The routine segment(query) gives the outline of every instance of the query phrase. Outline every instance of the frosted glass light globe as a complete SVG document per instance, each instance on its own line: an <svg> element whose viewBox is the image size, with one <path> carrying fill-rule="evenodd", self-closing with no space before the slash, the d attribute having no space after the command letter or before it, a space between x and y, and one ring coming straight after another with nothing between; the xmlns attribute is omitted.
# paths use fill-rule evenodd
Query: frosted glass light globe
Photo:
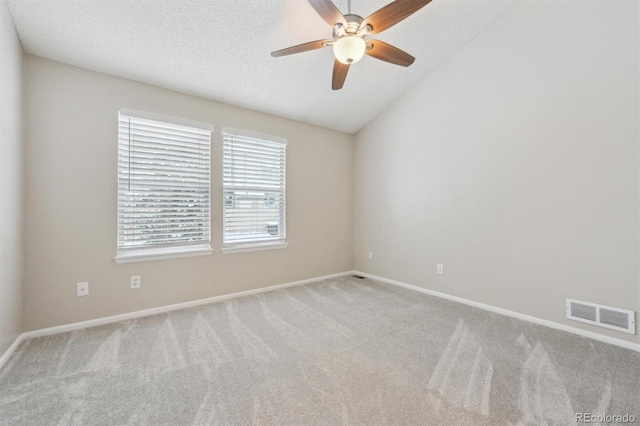
<svg viewBox="0 0 640 426"><path fill-rule="evenodd" d="M364 40L357 36L346 36L335 42L333 46L334 54L337 60L344 64L352 64L358 62L364 55L366 48L366 44Z"/></svg>

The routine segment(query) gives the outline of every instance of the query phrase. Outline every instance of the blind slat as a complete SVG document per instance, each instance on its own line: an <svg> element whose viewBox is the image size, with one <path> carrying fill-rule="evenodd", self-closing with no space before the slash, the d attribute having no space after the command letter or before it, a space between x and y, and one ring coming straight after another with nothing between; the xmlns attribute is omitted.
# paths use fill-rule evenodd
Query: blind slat
<svg viewBox="0 0 640 426"><path fill-rule="evenodd" d="M168 189L176 190L180 188L193 191L198 190L202 190L204 186L207 190L209 188L209 184L205 182L201 187L195 186L191 183L182 183L178 181L171 182L167 181L160 182L148 179L135 179L131 180L130 185L128 181L121 179L119 183L119 188L122 189L127 188L130 186L132 191L136 190L140 191L144 189L151 191L156 189L161 190L170 190Z"/></svg>
<svg viewBox="0 0 640 426"><path fill-rule="evenodd" d="M175 141L179 141L188 142L192 141L198 143L207 139L208 133L193 133L152 126L139 125L133 122L130 126L128 122L120 122L119 127L119 132L128 134L130 131L137 136L145 137L149 136L153 137L168 138Z"/></svg>
<svg viewBox="0 0 640 426"><path fill-rule="evenodd" d="M185 229L163 228L152 229L154 232L153 237L136 232L120 231L119 234L122 239L131 241L132 240L148 240L148 239L160 237L168 235L178 235L181 237L185 237L191 235L201 235L210 230L208 229L201 229L193 228Z"/></svg>
<svg viewBox="0 0 640 426"><path fill-rule="evenodd" d="M149 127L159 130L163 129L167 131L188 134L198 134L206 136L211 134L211 130L207 128L202 128L162 121L145 118L136 117L129 114L121 114L121 117L127 117L134 126Z"/></svg>
<svg viewBox="0 0 640 426"><path fill-rule="evenodd" d="M206 144L201 142L190 142L177 140L168 138L169 135L164 135L167 137L157 137L137 135L135 133L119 132L119 137L122 140L127 140L124 144L128 146L128 137L136 140L136 147L140 149L156 150L160 152L165 152L170 150L174 150L179 153L192 154L198 154L201 150L206 149Z"/></svg>

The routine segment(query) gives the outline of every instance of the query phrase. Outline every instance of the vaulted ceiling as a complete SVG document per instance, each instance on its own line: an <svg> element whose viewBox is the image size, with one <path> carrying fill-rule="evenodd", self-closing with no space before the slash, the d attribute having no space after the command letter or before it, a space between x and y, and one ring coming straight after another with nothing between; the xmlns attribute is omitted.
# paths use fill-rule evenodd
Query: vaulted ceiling
<svg viewBox="0 0 640 426"><path fill-rule="evenodd" d="M84 68L130 79L234 105L351 133L355 133L497 19L519 0L434 0L424 8L392 28L372 37L389 43L415 56L417 61L410 67L405 68L367 57L352 66L342 91L331 91L331 77L334 58L331 47L280 58L272 58L269 52L309 41L331 38L331 29L305 0L7 0L25 52ZM365 17L387 4L391 0L352 0L352 13ZM335 0L335 4L343 13L347 14L347 0Z"/></svg>

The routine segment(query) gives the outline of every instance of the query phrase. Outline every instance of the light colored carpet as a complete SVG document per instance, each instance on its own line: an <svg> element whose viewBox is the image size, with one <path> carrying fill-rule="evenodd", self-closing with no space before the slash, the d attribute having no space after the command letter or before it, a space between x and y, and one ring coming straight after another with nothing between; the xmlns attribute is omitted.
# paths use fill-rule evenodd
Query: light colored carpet
<svg viewBox="0 0 640 426"><path fill-rule="evenodd" d="M640 354L598 342L373 281L346 277L48 337L26 340L0 372L0 423L13 425L202 424L242 425L247 424L415 424L452 425L575 424L575 412L640 415Z"/></svg>

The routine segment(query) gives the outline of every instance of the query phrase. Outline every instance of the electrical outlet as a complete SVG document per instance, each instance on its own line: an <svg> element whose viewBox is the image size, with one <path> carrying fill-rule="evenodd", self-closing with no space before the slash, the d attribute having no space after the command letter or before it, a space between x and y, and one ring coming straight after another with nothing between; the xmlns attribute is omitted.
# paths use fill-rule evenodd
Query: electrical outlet
<svg viewBox="0 0 640 426"><path fill-rule="evenodd" d="M87 282L79 282L81 283L77 283L77 295L78 297L82 296L86 296L89 295L89 283Z"/></svg>
<svg viewBox="0 0 640 426"><path fill-rule="evenodd" d="M141 287L141 277L139 276L131 276L131 287L132 289L136 289Z"/></svg>
<svg viewBox="0 0 640 426"><path fill-rule="evenodd" d="M444 273L444 268L443 264L437 264L437 274L443 275Z"/></svg>
<svg viewBox="0 0 640 426"><path fill-rule="evenodd" d="M368 253L368 259L373 259L373 253L374 252L370 251Z"/></svg>

